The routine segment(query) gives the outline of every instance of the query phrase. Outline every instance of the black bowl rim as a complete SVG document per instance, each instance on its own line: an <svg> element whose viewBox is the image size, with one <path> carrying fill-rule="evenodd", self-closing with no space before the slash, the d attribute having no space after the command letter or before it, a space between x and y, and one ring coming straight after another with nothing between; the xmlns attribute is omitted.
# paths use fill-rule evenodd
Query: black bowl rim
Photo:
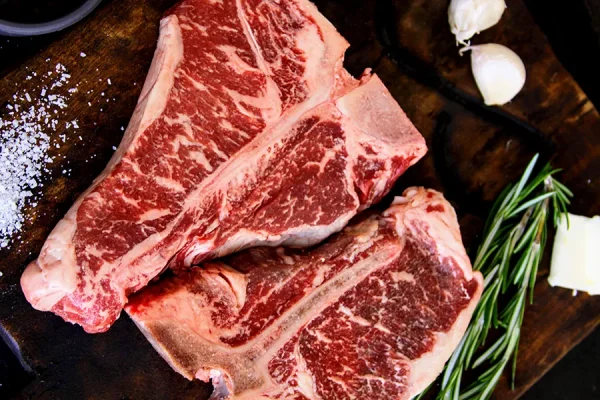
<svg viewBox="0 0 600 400"><path fill-rule="evenodd" d="M59 31L73 25L81 20L91 13L101 2L103 0L86 0L79 8L64 16L54 20L41 23L35 23L31 24L27 23L18 23L0 19L0 35L9 36L33 36L46 34Z"/></svg>

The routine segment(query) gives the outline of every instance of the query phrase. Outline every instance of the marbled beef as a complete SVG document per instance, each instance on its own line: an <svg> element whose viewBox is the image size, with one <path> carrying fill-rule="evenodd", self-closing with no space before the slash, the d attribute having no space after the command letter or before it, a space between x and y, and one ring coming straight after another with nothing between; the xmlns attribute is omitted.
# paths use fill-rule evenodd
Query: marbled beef
<svg viewBox="0 0 600 400"><path fill-rule="evenodd" d="M483 287L482 274L473 272L462 243L453 207L436 191L411 187L382 215L366 216L316 248L308 251L277 248L255 248L163 280L133 296L126 310L160 354L179 372L189 379L212 380L215 390L212 399L256 400L261 399L312 400L327 399L350 400L408 400L428 386L440 372L463 335Z"/></svg>
<svg viewBox="0 0 600 400"><path fill-rule="evenodd" d="M107 330L118 317L130 294L139 290L167 267L180 268L255 245L313 245L342 228L358 211L377 201L389 190L396 178L425 153L425 142L377 77L367 72L357 81L342 68L346 42L308 0L184 0L168 12L162 21L156 53L135 112L120 145L106 169L75 203L49 236L37 260L28 266L20 280L26 297L36 309L53 312L93 333Z"/></svg>

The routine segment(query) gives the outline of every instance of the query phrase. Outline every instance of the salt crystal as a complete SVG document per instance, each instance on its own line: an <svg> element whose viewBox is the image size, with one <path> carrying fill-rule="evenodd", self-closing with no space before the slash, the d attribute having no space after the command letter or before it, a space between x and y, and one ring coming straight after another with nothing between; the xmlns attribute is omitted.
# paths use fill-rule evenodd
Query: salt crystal
<svg viewBox="0 0 600 400"><path fill-rule="evenodd" d="M0 182L0 249L11 245L11 237L18 238L18 232L26 225L24 209L38 206L38 189L44 186L43 181L50 172L48 166L56 161L46 153L52 148L60 148L60 143L67 143L68 138L65 133L57 134L58 127L62 125L61 120L52 117L68 106L68 98L52 91L52 87L59 87L67 83L70 77L65 66L59 63L54 68L62 76L51 78L52 70L43 75L42 80L53 79L48 85L41 88L39 98L33 98L28 92L15 92L12 97L14 103L6 105L6 109L13 111L0 115ZM29 104L24 108L17 103L19 98L25 98ZM38 76L33 71L30 76ZM69 123L65 124L69 130ZM63 173L68 172L64 168Z"/></svg>
<svg viewBox="0 0 600 400"><path fill-rule="evenodd" d="M85 56L86 58L86 54L83 52L81 52L80 55L80 57L84 58Z"/></svg>

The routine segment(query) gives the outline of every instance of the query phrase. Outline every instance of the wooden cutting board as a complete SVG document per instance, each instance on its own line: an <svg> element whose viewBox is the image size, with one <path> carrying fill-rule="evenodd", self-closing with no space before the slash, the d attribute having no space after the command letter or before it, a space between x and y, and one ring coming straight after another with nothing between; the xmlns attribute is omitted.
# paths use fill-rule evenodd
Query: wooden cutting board
<svg viewBox="0 0 600 400"><path fill-rule="evenodd" d="M473 251L491 203L505 185L518 177L534 152L565 170L559 178L576 193L571 212L590 216L600 213L600 117L591 103L554 56L547 41L520 0L511 0L500 24L475 38L474 43L494 42L508 45L522 57L529 77L522 93L509 105L499 108L484 107L471 75L468 57L460 57L446 23L446 0L322 0L315 3L352 45L347 54L346 67L355 75L372 66L425 137L430 150L427 156L400 179L392 195L409 185L422 185L442 190L458 211L465 245ZM29 369L28 377L14 395L19 398L66 399L207 399L211 388L200 382L187 382L168 367L125 315L106 334L90 335L51 314L35 311L24 299L18 281L25 266L35 258L49 232L78 196L106 165L134 108L155 48L160 15L175 2L164 0L106 0L92 16L66 32L39 41L48 44L20 60L7 57L10 52L0 48L0 113L7 113L6 104L17 90L36 93L37 79L26 80L32 71L44 72L59 62L68 69L72 83L79 83L78 92L71 95L64 120L78 119L79 129L55 133L69 137L61 148L52 150L56 158L36 209L30 210L20 236L9 249L0 251L0 333L18 352ZM534 304L527 309L520 348L516 387L512 392L504 380L495 392L498 399L516 399L600 322L600 297L572 296L570 291L547 286L549 250L540 269Z"/></svg>

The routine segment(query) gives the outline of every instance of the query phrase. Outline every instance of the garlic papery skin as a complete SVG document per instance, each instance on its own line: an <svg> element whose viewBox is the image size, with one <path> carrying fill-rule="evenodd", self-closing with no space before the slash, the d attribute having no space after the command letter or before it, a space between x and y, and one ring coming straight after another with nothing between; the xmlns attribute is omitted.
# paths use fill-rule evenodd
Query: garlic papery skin
<svg viewBox="0 0 600 400"><path fill-rule="evenodd" d="M506 7L505 0L452 0L448 10L448 19L451 31L455 35L457 42L466 45L466 41L476 34L498 23Z"/></svg>
<svg viewBox="0 0 600 400"><path fill-rule="evenodd" d="M473 75L486 105L504 105L513 99L520 91L524 85L526 77L526 72L524 64L517 54L505 46L491 43L473 46L469 46L461 50L461 54L465 51L471 50L471 66Z"/></svg>

